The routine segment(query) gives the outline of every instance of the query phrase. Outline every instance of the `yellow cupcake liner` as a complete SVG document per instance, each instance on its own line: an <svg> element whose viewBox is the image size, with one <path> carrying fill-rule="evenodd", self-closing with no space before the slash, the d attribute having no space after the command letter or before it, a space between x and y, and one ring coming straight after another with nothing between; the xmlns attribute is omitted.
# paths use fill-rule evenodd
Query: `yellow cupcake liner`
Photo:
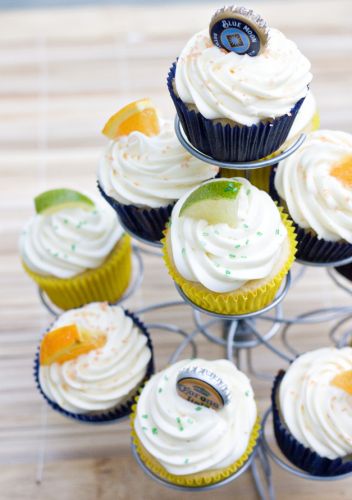
<svg viewBox="0 0 352 500"><path fill-rule="evenodd" d="M26 264L22 262L24 268L27 273L38 285L55 305L64 310L78 307L91 302L102 301L115 302L120 298L126 289L130 281L132 266L132 253L131 240L128 235L123 235L101 266L95 269L86 271L81 274L69 279L62 279L49 276L43 276L30 270Z"/></svg>
<svg viewBox="0 0 352 500"><path fill-rule="evenodd" d="M290 255L280 270L271 280L255 289L243 291L239 290L227 293L217 293L209 290L199 283L188 281L179 274L168 251L167 230L165 232L165 238L161 241L163 245L163 255L166 266L170 275L173 279L180 287L186 296L196 305L206 310L220 314L245 314L257 311L267 306L273 301L284 278L286 276L294 261L297 243L294 228L292 222L282 208L278 207L280 211L282 221L287 229L289 241L289 249Z"/></svg>
<svg viewBox="0 0 352 500"><path fill-rule="evenodd" d="M157 476L173 484L194 488L210 485L222 481L233 474L245 464L254 450L260 434L260 420L258 416L250 436L248 445L243 455L231 465L222 469L205 471L193 474L181 475L175 475L170 473L144 448L135 431L134 426L134 421L136 417L136 413L137 403L132 408L132 413L130 418L132 439L139 456L147 468ZM139 401L137 396L136 401Z"/></svg>
<svg viewBox="0 0 352 500"><path fill-rule="evenodd" d="M256 169L232 169L220 168L220 176L225 178L238 177L243 177L247 178L250 182L258 188L267 192L269 192L270 186L270 177L272 169L272 166L269 166ZM320 126L320 116L318 112L316 112L306 130L306 132L312 132L318 130ZM287 148L284 142L284 145L278 150L262 159L265 160L273 158L279 154Z"/></svg>

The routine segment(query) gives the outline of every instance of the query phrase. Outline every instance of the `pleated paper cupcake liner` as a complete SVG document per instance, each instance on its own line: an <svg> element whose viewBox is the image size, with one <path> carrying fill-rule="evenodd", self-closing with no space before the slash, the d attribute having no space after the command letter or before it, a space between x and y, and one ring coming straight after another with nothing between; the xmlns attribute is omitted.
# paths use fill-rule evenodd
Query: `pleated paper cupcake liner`
<svg viewBox="0 0 352 500"><path fill-rule="evenodd" d="M112 207L116 212L123 226L134 235L151 242L156 242L162 239L164 230L171 214L175 202L165 207L153 208L143 208L130 205L124 205L105 193L99 182L97 187L104 198Z"/></svg>
<svg viewBox="0 0 352 500"><path fill-rule="evenodd" d="M168 88L184 131L189 141L195 148L219 161L236 162L253 161L264 157L278 150L285 141L304 99L298 101L288 114L251 126L223 124L215 120L206 119L198 112L188 107L175 93L174 86L176 63L174 63L170 69L167 80Z"/></svg>
<svg viewBox="0 0 352 500"><path fill-rule="evenodd" d="M258 418L252 430L247 448L243 455L231 465L223 469L206 471L193 474L183 475L175 475L170 473L144 448L135 431L134 426L137 405L132 406L131 423L131 429L132 439L138 454L146 467L157 476L175 485L184 486L191 488L206 486L220 482L232 475L242 467L243 467L253 452L257 443L260 433L260 422ZM136 401L139 400L137 396Z"/></svg>
<svg viewBox="0 0 352 500"><path fill-rule="evenodd" d="M62 279L49 276L43 276L30 270L23 261L23 267L28 274L38 285L55 305L64 310L78 307L91 302L102 301L115 302L121 297L128 286L131 277L132 263L131 240L128 235L123 235L102 265L95 269L89 270L72 278Z"/></svg>
<svg viewBox="0 0 352 500"><path fill-rule="evenodd" d="M316 263L328 263L340 261L347 258L352 257L352 244L345 241L329 241L318 237L312 230L303 228L293 221L294 226L297 238L297 250L296 259L302 260L307 262ZM270 178L270 191L269 193L272 198L283 206L286 212L289 213L285 200L281 199L275 188L274 180L276 171L275 167L272 171Z"/></svg>
<svg viewBox="0 0 352 500"><path fill-rule="evenodd" d="M153 348L151 338L143 322L131 312L127 310L124 310L125 314L130 317L135 325L147 338L147 345L151 352L151 358L148 364L146 374L144 378L140 383L129 400L114 408L97 413L99 412L81 414L70 412L62 408L56 402L49 399L43 391L40 384L39 377L39 361L40 347L37 351L34 362L34 377L37 388L43 397L52 409L66 417L83 423L98 424L113 422L129 416L132 411L136 396L145 383L154 373L154 367ZM49 327L47 331L50 331L51 327Z"/></svg>
<svg viewBox="0 0 352 500"><path fill-rule="evenodd" d="M289 239L290 253L288 258L283 266L277 274L269 281L265 284L253 290L241 291L237 291L226 293L219 293L213 292L207 289L199 283L189 281L183 278L178 272L174 265L170 250L166 232L166 237L162 240L163 246L163 255L166 266L171 277L180 287L186 296L196 305L206 310L220 314L245 314L259 310L270 304L274 299L283 281L294 261L296 249L296 240L292 222L284 212L280 209L282 220L287 230Z"/></svg>
<svg viewBox="0 0 352 500"><path fill-rule="evenodd" d="M323 457L298 442L283 423L281 420L280 413L278 406L278 394L280 383L286 373L281 370L274 381L272 392L272 398L273 420L274 431L277 443L280 449L287 459L297 467L315 476L335 476L352 472L352 460L348 461L340 458L333 460Z"/></svg>
<svg viewBox="0 0 352 500"><path fill-rule="evenodd" d="M339 266L334 269L341 275L350 281L352 281L352 263L343 266Z"/></svg>

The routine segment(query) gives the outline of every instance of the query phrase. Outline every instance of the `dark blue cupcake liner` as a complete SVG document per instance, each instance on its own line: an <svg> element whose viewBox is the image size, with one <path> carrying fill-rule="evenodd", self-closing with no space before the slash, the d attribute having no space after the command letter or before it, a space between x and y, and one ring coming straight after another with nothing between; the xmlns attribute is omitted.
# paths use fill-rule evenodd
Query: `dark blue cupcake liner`
<svg viewBox="0 0 352 500"><path fill-rule="evenodd" d="M340 458L333 460L323 457L298 442L281 421L277 401L278 390L281 382L286 372L281 370L275 378L271 396L272 402L274 432L278 446L287 459L297 467L315 476L336 476L352 472L352 461L345 461Z"/></svg>
<svg viewBox="0 0 352 500"><path fill-rule="evenodd" d="M117 213L122 225L129 231L136 236L151 242L155 242L160 241L163 237L163 232L169 219L175 203L170 204L166 207L154 208L147 208L137 207L133 205L125 205L120 203L110 196L106 194L100 184L98 182L98 188L101 194Z"/></svg>
<svg viewBox="0 0 352 500"><path fill-rule="evenodd" d="M167 80L168 88L184 131L191 144L200 151L220 161L239 162L258 160L276 151L285 141L304 99L300 99L291 110L290 113L266 122L262 122L258 125L246 126L239 125L233 126L229 124L223 125L207 119L194 110L189 110L187 106L175 93L173 86L176 69L176 62L170 68Z"/></svg>
<svg viewBox="0 0 352 500"><path fill-rule="evenodd" d="M328 263L340 261L347 258L352 257L352 244L344 241L330 241L320 238L313 234L309 230L302 228L293 221L297 239L297 248L296 259L313 263ZM270 184L270 196L282 206L284 207L286 212L289 213L285 201L281 199L275 188L274 181L277 164L272 170L269 186Z"/></svg>
<svg viewBox="0 0 352 500"><path fill-rule="evenodd" d="M335 269L339 274L343 276L350 281L352 281L352 263L346 265L335 267Z"/></svg>
<svg viewBox="0 0 352 500"><path fill-rule="evenodd" d="M135 398L139 391L139 390L154 372L153 348L151 338L144 324L140 321L138 317L128 310L124 310L125 314L131 318L134 323L147 338L147 345L151 351L151 358L148 364L146 374L136 390L129 400L122 405L107 411L101 413L83 414L78 414L67 411L59 406L57 403L48 398L41 388L39 378L39 356L40 350L39 348L36 354L34 364L34 377L38 390L52 409L68 418L84 423L95 424L101 424L114 422L129 416L132 411L132 407L135 403ZM50 326L47 331L50 331Z"/></svg>

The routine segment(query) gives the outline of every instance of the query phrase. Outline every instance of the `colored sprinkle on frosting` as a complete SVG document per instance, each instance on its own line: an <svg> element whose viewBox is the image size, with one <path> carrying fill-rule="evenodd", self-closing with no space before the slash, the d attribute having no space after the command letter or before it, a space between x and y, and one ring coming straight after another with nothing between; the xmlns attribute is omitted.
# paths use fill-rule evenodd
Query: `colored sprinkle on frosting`
<svg viewBox="0 0 352 500"><path fill-rule="evenodd" d="M187 457L184 461L184 464L188 464L189 463L189 459Z"/></svg>
<svg viewBox="0 0 352 500"><path fill-rule="evenodd" d="M244 223L243 226L243 227L247 229L250 227L248 225Z"/></svg>
<svg viewBox="0 0 352 500"><path fill-rule="evenodd" d="M229 256L229 258L233 258L231 259L236 258L236 255L231 253L230 253Z"/></svg>
<svg viewBox="0 0 352 500"><path fill-rule="evenodd" d="M227 275L231 275L231 271L229 270L225 270L225 274Z"/></svg>
<svg viewBox="0 0 352 500"><path fill-rule="evenodd" d="M256 232L257 236L261 236L264 234L260 231L258 231Z"/></svg>
<svg viewBox="0 0 352 500"><path fill-rule="evenodd" d="M73 243L71 246L71 250L74 251L76 250L76 244Z"/></svg>
<svg viewBox="0 0 352 500"><path fill-rule="evenodd" d="M159 434L158 433L158 429L155 427L152 428L152 433L155 435Z"/></svg>
<svg viewBox="0 0 352 500"><path fill-rule="evenodd" d="M341 182L347 186L347 187L352 188L352 155L346 155L342 161L332 167L330 171L330 175L336 178Z"/></svg>
<svg viewBox="0 0 352 500"><path fill-rule="evenodd" d="M141 416L143 417L141 418L148 419L148 414L145 414Z"/></svg>
<svg viewBox="0 0 352 500"><path fill-rule="evenodd" d="M201 406L197 406L195 409L195 411L201 411L202 409L202 407Z"/></svg>
<svg viewBox="0 0 352 500"><path fill-rule="evenodd" d="M161 388L160 388L158 389L158 393L160 393L164 390Z"/></svg>
<svg viewBox="0 0 352 500"><path fill-rule="evenodd" d="M182 431L184 430L184 428L182 424L181 418L179 416L178 418L177 416L176 421L179 427L179 430Z"/></svg>

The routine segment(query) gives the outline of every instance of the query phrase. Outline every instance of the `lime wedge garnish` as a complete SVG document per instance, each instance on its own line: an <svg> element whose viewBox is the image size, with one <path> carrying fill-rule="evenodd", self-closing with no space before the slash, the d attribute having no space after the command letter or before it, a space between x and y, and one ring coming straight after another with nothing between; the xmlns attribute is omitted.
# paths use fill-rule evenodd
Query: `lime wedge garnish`
<svg viewBox="0 0 352 500"><path fill-rule="evenodd" d="M36 212L39 214L49 214L68 208L82 208L86 210L92 210L95 206L94 202L87 196L75 190L67 189L61 188L63 189L53 189L40 194L34 200Z"/></svg>
<svg viewBox="0 0 352 500"><path fill-rule="evenodd" d="M226 223L234 227L237 223L237 219L236 208L234 203L242 186L242 183L232 180L215 180L201 185L189 195L181 207L179 215L197 219L204 219L210 224Z"/></svg>

